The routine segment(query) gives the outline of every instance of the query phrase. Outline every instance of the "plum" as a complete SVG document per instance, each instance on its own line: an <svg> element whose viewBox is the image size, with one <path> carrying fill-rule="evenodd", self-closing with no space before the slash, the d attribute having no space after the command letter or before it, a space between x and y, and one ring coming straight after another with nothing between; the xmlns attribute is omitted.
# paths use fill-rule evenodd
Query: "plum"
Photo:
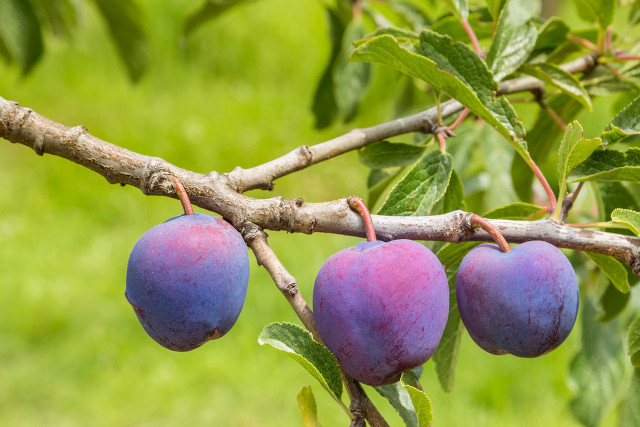
<svg viewBox="0 0 640 427"><path fill-rule="evenodd" d="M447 279L443 268L436 256L424 246L411 240L397 240L389 242L373 241L363 242L334 254L322 265L315 282L313 297L314 318L320 336L348 374L358 381L373 386L388 384L399 380L403 371L422 365L432 356L440 340L447 321L449 309L449 291Z"/></svg>
<svg viewBox="0 0 640 427"><path fill-rule="evenodd" d="M470 251L461 262L456 279L456 295L461 318L472 339L483 349L492 354L510 354L521 357L538 357L558 347L571 332L577 316L579 301L579 289L575 273L569 261L559 249L545 241L530 241L514 247L510 252L501 252L496 244L483 244Z"/></svg>
<svg viewBox="0 0 640 427"><path fill-rule="evenodd" d="M241 235L229 224L217 217L201 214L177 216L148 230L136 243L129 258L126 279L126 296L146 332L157 342L168 349L176 351L188 351L196 348L208 341L224 336L235 323L242 309L246 295L249 275L249 263L247 250Z"/></svg>

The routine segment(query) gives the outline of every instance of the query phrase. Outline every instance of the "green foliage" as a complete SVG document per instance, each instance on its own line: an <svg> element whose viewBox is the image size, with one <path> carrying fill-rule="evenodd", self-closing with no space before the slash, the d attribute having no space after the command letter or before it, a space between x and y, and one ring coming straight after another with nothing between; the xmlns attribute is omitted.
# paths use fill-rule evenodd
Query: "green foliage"
<svg viewBox="0 0 640 427"><path fill-rule="evenodd" d="M498 87L483 61L468 47L460 43L452 43L450 38L425 30L420 35L419 45L412 43L401 45L399 41L388 35L375 36L358 45L351 60L372 62L382 64L425 81L435 88L453 97L493 126L504 136L510 139L520 154L526 155L526 146L518 141L518 135L523 134L522 124L518 121L514 110L505 98L495 99L493 93Z"/></svg>
<svg viewBox="0 0 640 427"><path fill-rule="evenodd" d="M640 213L638 212L626 209L616 209L611 213L611 217L613 221L624 225L628 227L635 235L640 237Z"/></svg>
<svg viewBox="0 0 640 427"><path fill-rule="evenodd" d="M629 328L627 335L627 354L629 355L632 365L636 367L640 367L640 315L632 322Z"/></svg>
<svg viewBox="0 0 640 427"><path fill-rule="evenodd" d="M588 159L576 167L569 178L569 182L591 181L612 182L619 181L640 182L640 149L633 147L624 152L613 150L598 150L592 153Z"/></svg>
<svg viewBox="0 0 640 427"><path fill-rule="evenodd" d="M414 406L410 395L406 388L402 386L400 382L396 382L388 385L373 387L378 393L389 401L407 427L418 427L418 420Z"/></svg>
<svg viewBox="0 0 640 427"><path fill-rule="evenodd" d="M41 31L38 19L31 5L28 1L18 0L7 0L0 2L0 53L8 61L14 60L18 62L23 74L27 74L39 59L43 52L43 44Z"/></svg>
<svg viewBox="0 0 640 427"><path fill-rule="evenodd" d="M391 191L388 197L378 212L381 215L429 215L438 201L444 196L452 173L452 156L437 150L426 154Z"/></svg>
<svg viewBox="0 0 640 427"><path fill-rule="evenodd" d="M107 25L118 51L126 66L129 75L132 80L136 81L141 77L147 66L148 60L148 44L146 30L144 27L143 15L142 11L135 1L127 0L93 0L100 11Z"/></svg>
<svg viewBox="0 0 640 427"><path fill-rule="evenodd" d="M602 138L612 144L619 142L630 136L640 134L640 98L637 98L626 107L617 115L614 118L602 134Z"/></svg>
<svg viewBox="0 0 640 427"><path fill-rule="evenodd" d="M258 339L259 344L268 345L284 353L300 364L306 370L338 401L342 393L342 381L339 367L336 359L326 347L314 341L310 333L296 324L286 323L272 323L264 327Z"/></svg>
<svg viewBox="0 0 640 427"><path fill-rule="evenodd" d="M408 393L412 401L417 418L418 424L417 422L418 427L428 427L431 425L433 418L432 404L426 394L422 391L416 376L412 371L407 371L403 373L400 382L402 386Z"/></svg>
<svg viewBox="0 0 640 427"><path fill-rule="evenodd" d="M534 48L537 35L537 30L531 19L537 12L539 5L536 1L522 0L509 0L499 16L497 28L490 48L487 54L486 61L496 80L500 81L520 67L525 61Z"/></svg>
<svg viewBox="0 0 640 427"><path fill-rule="evenodd" d="M205 0L198 10L193 12L184 20L183 29L183 34L187 36L206 23L218 17L233 7L243 3L248 3L254 0Z"/></svg>
<svg viewBox="0 0 640 427"><path fill-rule="evenodd" d="M320 427L321 425L318 420L317 407L316 401L312 391L311 386L307 385L301 388L296 397L296 398L305 426L310 427Z"/></svg>
<svg viewBox="0 0 640 427"><path fill-rule="evenodd" d="M628 293L630 289L626 270L622 263L615 259L605 255L586 252L585 253L588 257L597 264L600 269L604 272L616 289L623 293Z"/></svg>
<svg viewBox="0 0 640 427"><path fill-rule="evenodd" d="M411 144L399 143L392 143L385 141L381 141L370 145L359 152L359 159L362 164L373 169L382 169L392 167L398 167L410 165L424 155L425 147Z"/></svg>
<svg viewBox="0 0 640 427"><path fill-rule="evenodd" d="M622 386L625 382L627 365L625 358L623 342L618 332L619 324L616 320L603 324L595 321L596 312L595 307L590 298L582 298L582 350L576 355L571 363L569 372L572 388L576 394L570 403L571 412L584 426L597 426L606 410L610 409L618 400Z"/></svg>
<svg viewBox="0 0 640 427"><path fill-rule="evenodd" d="M523 72L533 76L546 83L553 85L567 94L579 102L589 110L593 109L590 97L578 79L573 75L565 71L554 64L548 64L542 63L540 64L525 64L519 69Z"/></svg>

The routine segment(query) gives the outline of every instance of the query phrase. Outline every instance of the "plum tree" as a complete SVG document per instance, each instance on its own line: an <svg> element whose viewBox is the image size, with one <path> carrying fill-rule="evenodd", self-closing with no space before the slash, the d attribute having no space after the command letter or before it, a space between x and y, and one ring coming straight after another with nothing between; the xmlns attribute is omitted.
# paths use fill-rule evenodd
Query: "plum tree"
<svg viewBox="0 0 640 427"><path fill-rule="evenodd" d="M244 303L249 279L249 261L246 246L240 234L230 225L223 220L212 215L196 214L175 217L148 230L136 243L129 258L126 280L126 296L146 332L162 346L175 351L190 351L210 340L219 338L226 334L236 322Z"/></svg>
<svg viewBox="0 0 640 427"><path fill-rule="evenodd" d="M495 244L483 244L470 251L461 262L456 279L456 294L461 318L469 334L480 347L492 354L510 354L521 357L538 357L558 347L571 332L577 316L579 301L579 290L575 273L569 261L559 249L545 241L528 241L507 252L503 252Z"/></svg>

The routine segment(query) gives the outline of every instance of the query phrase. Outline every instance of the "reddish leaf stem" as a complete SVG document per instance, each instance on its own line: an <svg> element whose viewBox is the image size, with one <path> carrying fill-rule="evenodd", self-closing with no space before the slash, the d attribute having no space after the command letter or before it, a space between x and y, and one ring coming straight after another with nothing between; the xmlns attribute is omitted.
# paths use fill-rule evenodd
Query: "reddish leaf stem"
<svg viewBox="0 0 640 427"><path fill-rule="evenodd" d="M467 34L470 39L475 51L479 55L481 55L481 48L480 48L478 40L472 28L469 23L466 19L462 19L461 23Z"/></svg>
<svg viewBox="0 0 640 427"><path fill-rule="evenodd" d="M620 60L640 60L640 56L636 55L618 54L617 53L614 57L615 59Z"/></svg>
<svg viewBox="0 0 640 427"><path fill-rule="evenodd" d="M352 196L347 199L347 201L350 207L359 213L362 218L364 224L367 241L372 242L377 240L375 230L371 216L371 215L364 201L360 198L356 196Z"/></svg>
<svg viewBox="0 0 640 427"><path fill-rule="evenodd" d="M548 197L550 205L550 211L553 211L556 207L557 201L555 195L549 185L546 179L532 158L529 158L527 162L534 173L542 185Z"/></svg>
<svg viewBox="0 0 640 427"><path fill-rule="evenodd" d="M436 135L439 142L439 146L441 151L444 152L446 151L446 137L443 132L438 132Z"/></svg>
<svg viewBox="0 0 640 427"><path fill-rule="evenodd" d="M174 185L176 188L176 192L182 204L185 215L195 215L188 195L184 187L179 179L172 175L168 178Z"/></svg>
<svg viewBox="0 0 640 427"><path fill-rule="evenodd" d="M463 111L461 113L452 124L447 127L447 129L452 130L453 130L461 124L468 115L469 111L469 109L465 107Z"/></svg>
<svg viewBox="0 0 640 427"><path fill-rule="evenodd" d="M487 232L497 244L503 253L509 252L511 249L508 244L506 240L499 231L498 229L483 218L476 214L472 214L470 218L470 222L472 226L481 228Z"/></svg>
<svg viewBox="0 0 640 427"><path fill-rule="evenodd" d="M544 108L545 110L550 116L560 127L564 132L566 132L567 126L559 115L551 107L547 102L544 102Z"/></svg>
<svg viewBox="0 0 640 427"><path fill-rule="evenodd" d="M584 46L588 49L594 51L594 52L598 50L598 47L594 44L587 40L581 37L571 34L567 36L572 40Z"/></svg>

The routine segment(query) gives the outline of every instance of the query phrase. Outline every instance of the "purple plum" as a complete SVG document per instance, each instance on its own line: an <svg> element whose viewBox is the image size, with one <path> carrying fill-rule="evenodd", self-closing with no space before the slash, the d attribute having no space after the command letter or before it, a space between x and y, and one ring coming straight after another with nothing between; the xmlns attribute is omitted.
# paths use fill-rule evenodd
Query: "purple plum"
<svg viewBox="0 0 640 427"><path fill-rule="evenodd" d="M410 240L397 240L386 243L380 241L362 242L353 247L343 250L330 257L321 268L315 282L313 298L314 317L320 337L337 358L341 365L350 376L365 384L376 386L398 381L403 371L422 365L432 356L440 340L447 321L449 310L449 289L444 269L435 255L423 245Z"/></svg>
<svg viewBox="0 0 640 427"><path fill-rule="evenodd" d="M219 338L226 334L235 323L242 309L246 295L249 276L249 259L244 241L237 230L220 218L197 213L193 215L183 215L175 217L147 231L136 243L129 258L126 280L126 296L146 332L157 342L168 349L176 351L190 351L210 340Z"/></svg>
<svg viewBox="0 0 640 427"><path fill-rule="evenodd" d="M511 251L504 253L495 244L483 244L470 251L461 262L456 279L456 295L461 318L472 339L483 349L492 354L510 354L520 357L538 357L555 349L567 338L575 323L579 304L579 289L575 273L569 261L559 249L545 241L530 241L514 247Z"/></svg>

